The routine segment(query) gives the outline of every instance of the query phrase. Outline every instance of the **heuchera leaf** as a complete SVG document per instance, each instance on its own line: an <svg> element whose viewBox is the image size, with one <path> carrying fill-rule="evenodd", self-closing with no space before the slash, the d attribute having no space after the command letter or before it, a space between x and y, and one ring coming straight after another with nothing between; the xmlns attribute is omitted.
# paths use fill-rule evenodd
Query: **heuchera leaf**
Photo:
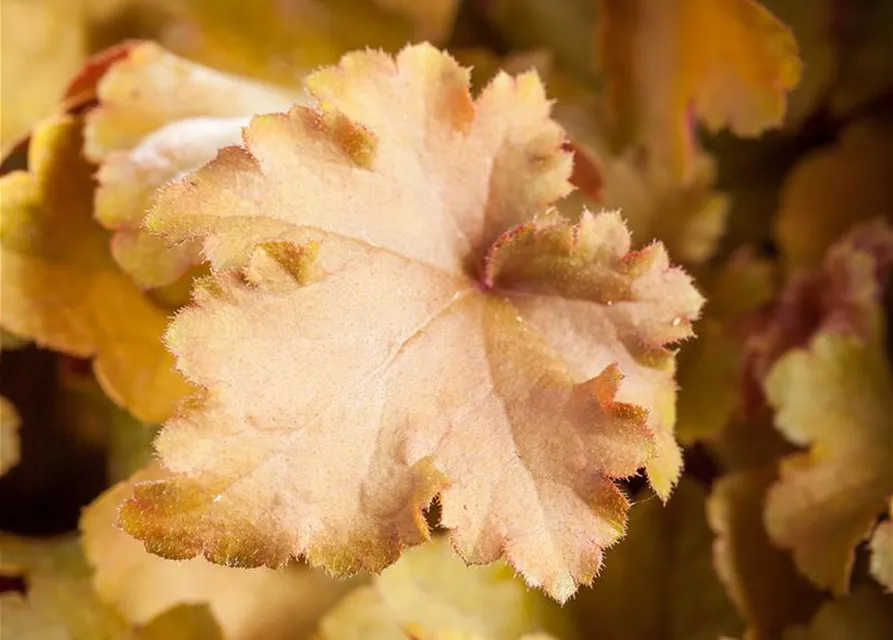
<svg viewBox="0 0 893 640"><path fill-rule="evenodd" d="M9 591L0 594L0 637L26 640L100 638L114 640L126 638L127 625L115 612L101 603L91 589L89 579L89 569L84 561L78 540L73 537L42 540L34 540L4 534L0 539L0 566L4 575L24 578L28 593Z"/></svg>
<svg viewBox="0 0 893 640"><path fill-rule="evenodd" d="M320 106L257 117L245 132L244 147L224 148L215 161L160 193L146 224L176 243L199 238L218 273L195 290L195 304L178 315L167 336L182 371L205 390L168 424L156 443L166 467L182 476L139 486L120 512L121 523L152 552L175 559L203 555L224 564L279 566L299 554L338 573L381 569L430 535L421 511L439 494L443 520L460 555L473 564L506 558L529 580L562 601L597 573L604 549L623 535L627 501L611 479L629 476L645 464L653 487L666 498L678 476L682 460L673 438L674 358L667 345L688 335L703 300L658 244L632 253L628 233L617 213L585 214L575 227L545 210L569 191L570 161L537 75L497 76L475 101L470 97L467 71L430 46L407 47L396 59L374 51L352 54L307 81Z"/></svg>
<svg viewBox="0 0 893 640"><path fill-rule="evenodd" d="M149 300L117 266L109 252L109 235L92 220L92 168L81 155L81 124L76 116L60 115L43 123L32 135L29 153L30 172L17 171L3 176L0 183L2 225L0 243L3 274L1 322L6 329L52 349L83 358L93 357L95 373L109 396L146 422L157 422L169 415L175 404L189 387L173 367L173 359L164 349L161 339L167 320L167 312Z"/></svg>
<svg viewBox="0 0 893 640"><path fill-rule="evenodd" d="M410 638L421 640L516 640L534 632L550 632L563 639L569 632L567 616L559 607L538 592L529 590L504 562L482 567L467 567L453 552L446 538L440 537L430 544L407 551L399 561L374 578L372 585L360 587L346 597L325 616L319 627L318 640L403 640Z"/></svg>
<svg viewBox="0 0 893 640"><path fill-rule="evenodd" d="M893 375L884 357L884 340L865 341L854 335L822 332L814 337L808 349L795 349L776 363L765 384L767 398L776 411L776 426L790 441L809 449L781 460L780 479L770 490L766 502L766 528L775 543L792 550L798 569L818 586L846 594L854 558L854 547L868 536L893 489Z"/></svg>
<svg viewBox="0 0 893 640"><path fill-rule="evenodd" d="M857 223L881 216L893 221L893 185L888 177L893 173L893 158L889 152L893 139L893 126L875 121L860 121L845 129L835 145L815 151L803 157L786 178L780 196L779 208L775 221L775 236L785 262L791 269L818 265L829 247ZM808 227L809 233L802 232Z"/></svg>
<svg viewBox="0 0 893 640"><path fill-rule="evenodd" d="M188 243L169 247L161 238L143 231L141 225L145 213L151 205L153 192L166 182L198 167L213 158L218 148L238 142L242 128L251 114L285 108L297 100L299 95L217 72L176 57L150 41L130 44L123 55L109 65L97 81L96 92L97 106L86 115L84 150L87 156L99 165L95 198L95 217L100 224L112 231L112 254L120 266L143 288L161 287L172 283L201 261L196 245Z"/></svg>
<svg viewBox="0 0 893 640"><path fill-rule="evenodd" d="M707 514L710 525L716 535L713 545L714 566L729 595L748 624L748 637L765 638L777 637L788 626L809 621L821 598L820 593L798 574L790 554L772 544L763 526L763 507L766 491L775 479L775 469L764 467L734 472L721 477L714 485L707 502Z"/></svg>
<svg viewBox="0 0 893 640"><path fill-rule="evenodd" d="M87 559L94 568L93 585L99 597L117 609L130 624L143 624L170 608L183 603L206 603L229 640L280 640L309 637L323 615L337 599L354 586L355 582L337 581L323 573L304 567L291 567L278 571L262 568L235 570L210 563L201 557L184 562L175 562L151 555L136 541L114 526L118 505L128 496L136 482L159 480L170 476L154 464L108 490L84 510L81 521L82 541Z"/></svg>
<svg viewBox="0 0 893 640"><path fill-rule="evenodd" d="M754 0L683 0L671 3L656 3L645 0L599 0L597 51L606 82L607 93L619 138L644 144L659 165L671 168L678 175L691 175L695 150L695 122L702 121L711 131L726 127L739 136L755 136L769 127L780 125L784 115L787 92L798 83L801 71L796 42L790 30Z"/></svg>
<svg viewBox="0 0 893 640"><path fill-rule="evenodd" d="M414 37L413 33L423 26L416 19L432 15L432 5L443 6L448 0L433 0L411 3L404 0L328 0L324 2L301 0L214 0L150 0L168 11L171 19L158 37L166 47L190 59L212 67L245 76L259 78L289 87L300 77L318 65L334 63L344 52L364 47L381 47L393 52ZM378 6L387 4L396 9L395 14ZM444 30L447 25L441 22L436 25Z"/></svg>
<svg viewBox="0 0 893 640"><path fill-rule="evenodd" d="M646 499L633 507L630 520L630 534L613 550L603 573L591 588L581 590L576 599L568 605L580 622L581 637L605 640L650 640L654 638L697 640L713 640L724 635L733 637L741 631L743 626L713 569L710 548L712 536L705 517L706 491L692 480L683 478L672 500L665 506L654 500Z"/></svg>
<svg viewBox="0 0 893 640"><path fill-rule="evenodd" d="M846 640L858 638L860 640L887 640L893 633L893 610L890 606L889 599L868 585L863 585L855 590L853 594L837 600L827 600L819 610L810 624L791 628L783 636L783 640Z"/></svg>
<svg viewBox="0 0 893 640"><path fill-rule="evenodd" d="M5 474L9 469L17 464L20 457L19 430L21 423L20 418L14 406L7 398L0 396L0 475Z"/></svg>
<svg viewBox="0 0 893 640"><path fill-rule="evenodd" d="M59 0L4 0L3 9L2 34L3 51L2 62L3 83L0 87L0 154L5 155L29 130L38 120L50 114L68 77L76 71L86 55L86 34L77 26L80 16L80 4Z"/></svg>
<svg viewBox="0 0 893 640"><path fill-rule="evenodd" d="M20 640L223 640L219 627L206 607L193 605L172 608L142 626L130 626L112 609L98 600L90 585L90 570L84 559L78 540L72 537L48 539L30 539L3 534L0 538L0 565L3 575L23 579L27 592L6 591L0 595L0 637Z"/></svg>
<svg viewBox="0 0 893 640"><path fill-rule="evenodd" d="M744 346L744 404L749 413L758 413L764 406L762 383L777 359L793 348L806 346L812 336L823 330L856 335L866 340L874 340L882 329L884 319L880 306L883 300L885 285L893 268L893 229L885 220L877 219L856 226L827 251L821 267L792 274L776 301L753 318Z"/></svg>
<svg viewBox="0 0 893 640"><path fill-rule="evenodd" d="M893 499L891 499L888 511L889 519L878 526L873 535L870 543L871 553L870 570L873 577L884 587L887 592L893 592Z"/></svg>

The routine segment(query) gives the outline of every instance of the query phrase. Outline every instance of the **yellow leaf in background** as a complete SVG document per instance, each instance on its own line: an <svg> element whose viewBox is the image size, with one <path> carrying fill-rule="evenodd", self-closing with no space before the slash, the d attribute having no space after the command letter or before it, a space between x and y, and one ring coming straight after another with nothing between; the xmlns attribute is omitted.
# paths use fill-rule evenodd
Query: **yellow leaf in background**
<svg viewBox="0 0 893 640"><path fill-rule="evenodd" d="M74 116L60 116L43 123L33 134L29 154L30 172L14 172L0 179L0 223L0 257L2 261L2 323L4 328L57 351L94 360L96 374L108 395L146 422L157 422L167 417L189 386L173 368L173 359L163 348L161 337L167 322L167 312L150 301L118 268L109 252L109 235L97 225L92 216L92 168L81 156L81 123Z"/></svg>
<svg viewBox="0 0 893 640"><path fill-rule="evenodd" d="M809 621L821 598L821 594L797 573L789 553L774 546L768 538L763 525L763 504L766 491L775 479L774 469L765 467L737 472L723 476L714 485L707 502L708 521L716 536L713 545L714 565L719 576L748 626L748 637L761 638L776 638L788 626Z"/></svg>
<svg viewBox="0 0 893 640"><path fill-rule="evenodd" d="M321 622L317 640L404 640L409 637L427 640L517 640L535 632L549 632L562 639L572 638L566 613L538 592L530 590L508 565L501 562L484 567L467 566L453 552L446 538L441 537L427 545L409 550L393 565L374 578L372 585L361 587L343 599Z"/></svg>
<svg viewBox="0 0 893 640"><path fill-rule="evenodd" d="M633 475L646 464L651 482L666 497L682 466L671 419L675 392L671 343L687 337L703 300L658 244L633 253L628 232L617 214L583 215L577 227L544 210L569 190L570 160L537 76L499 76L473 101L465 69L428 45L406 49L395 59L378 52L350 53L339 66L318 72L308 81L321 106L255 118L245 134L246 148L224 150L212 163L161 192L146 223L175 243L199 238L219 273L196 289L196 304L180 312L167 337L183 371L207 390L166 427L156 444L166 467L183 475L169 481L141 484L120 512L122 525L157 554L177 559L202 554L220 563L279 566L295 555L339 573L383 568L430 534L421 512L440 493L443 525L452 530L455 547L468 562L483 563L505 557L534 584L563 601L597 573L603 550L623 534L627 502L611 479ZM655 410L648 425L645 411L630 400Z"/></svg>
<svg viewBox="0 0 893 640"><path fill-rule="evenodd" d="M68 78L79 68L87 53L87 41L81 25L80 3L67 0L3 0L3 18L0 22L0 74L3 80L0 86L0 154L4 157L12 146L27 135L31 127L41 119L51 114L58 102Z"/></svg>
<svg viewBox="0 0 893 640"><path fill-rule="evenodd" d="M206 605L180 605L160 615L138 630L135 634L134 640L228 640Z"/></svg>
<svg viewBox="0 0 893 640"><path fill-rule="evenodd" d="M792 270L817 265L829 247L857 223L881 216L893 221L893 155L889 152L893 144L893 126L878 121L864 120L847 127L833 146L819 149L803 157L788 175L782 188L775 226L775 236L786 265Z"/></svg>
<svg viewBox="0 0 893 640"><path fill-rule="evenodd" d="M681 0L677 2L650 2L646 0L598 0L597 51L618 139L642 144L657 165L667 167L676 176L691 176L695 168L696 122L702 122L712 131L727 127L738 136L754 136L783 122L787 93L798 83L802 68L791 31L754 0Z"/></svg>
<svg viewBox="0 0 893 640"><path fill-rule="evenodd" d="M20 456L19 431L21 423L18 413L12 403L4 397L0 396L0 475L4 474L12 467L18 463Z"/></svg>
<svg viewBox="0 0 893 640"><path fill-rule="evenodd" d="M888 640L893 634L893 609L890 605L890 598L882 595L868 585L863 585L855 590L853 594L837 600L827 600L822 606L809 625L794 627L783 633L783 640Z"/></svg>
<svg viewBox="0 0 893 640"><path fill-rule="evenodd" d="M655 638L687 640L713 640L722 635L733 635L741 632L742 624L713 570L710 549L712 534L706 522L704 489L693 481L683 478L674 496L666 506L653 499L646 499L632 508L629 535L613 550L603 571L591 588L582 589L575 600L567 605L579 620L581 637L603 640L651 640Z"/></svg>
<svg viewBox="0 0 893 640"><path fill-rule="evenodd" d="M790 275L777 300L754 317L744 343L744 368L742 375L746 385L742 401L747 413L760 410L765 404L761 387L773 364L792 348L806 346L813 335L825 330L852 334L871 341L883 330L884 316L881 308L885 293L885 282L893 267L893 228L884 219L876 219L858 225L829 248L820 267Z"/></svg>
<svg viewBox="0 0 893 640"><path fill-rule="evenodd" d="M219 627L205 606L180 606L167 611L142 626L130 626L114 611L99 600L90 585L90 570L85 561L77 538L32 539L0 533L0 570L4 576L22 579L26 587L26 594L10 590L0 593L0 637L18 640L223 640Z"/></svg>
<svg viewBox="0 0 893 640"><path fill-rule="evenodd" d="M833 0L812 0L805 2L798 0L762 0L763 4L783 23L787 25L793 33L803 63L801 79L789 97L785 124L788 129L799 125L826 100L838 73L838 46L837 37L840 25L835 22L835 12L848 11Z"/></svg>
<svg viewBox="0 0 893 640"><path fill-rule="evenodd" d="M162 44L181 55L215 68L292 87L308 72L319 65L333 63L345 52L366 47L395 51L413 37L412 19L423 18L418 28L446 30L444 16L431 12L431 5L444 6L444 0L426 0L413 7L404 0L254 0L247 2L240 0L152 0L155 4L167 10L172 19L158 36ZM378 3L409 12L403 19L379 8Z"/></svg>
<svg viewBox="0 0 893 640"><path fill-rule="evenodd" d="M882 338L868 341L852 335L821 332L813 338L808 349L794 349L776 363L765 382L766 397L776 410L776 425L789 441L808 449L782 459L779 480L768 493L764 523L774 543L792 550L798 569L816 585L830 589L837 594L848 592L855 547L868 536L893 489L893 375L885 358Z"/></svg>
<svg viewBox="0 0 893 640"><path fill-rule="evenodd" d="M206 603L229 640L298 640L309 637L321 617L343 594L356 585L356 581L337 581L322 572L303 567L291 567L278 571L266 569L235 569L212 564L200 557L186 562L176 562L150 555L142 546L114 525L118 506L131 492L136 482L161 480L170 476L154 463L129 479L112 487L84 510L81 522L84 549L89 562L94 568L93 585L99 597L112 606L131 624L144 624L165 610L182 603Z"/></svg>
<svg viewBox="0 0 893 640"><path fill-rule="evenodd" d="M872 576L884 587L887 592L893 592L893 499L891 499L888 514L890 519L880 524L873 534L870 545L871 549L871 563L870 568Z"/></svg>
<svg viewBox="0 0 893 640"><path fill-rule="evenodd" d="M123 56L111 64L99 80L96 92L97 106L89 111L86 119L84 148L87 156L99 165L95 203L95 218L106 228L114 231L111 248L113 257L141 288L154 288L171 284L200 262L198 247L189 243L171 246L141 229L143 217L152 204L154 191L166 182L200 166L214 157L218 148L240 143L242 129L251 115L286 108L301 99L299 90L289 92L223 74L176 57L152 42L132 44Z"/></svg>
<svg viewBox="0 0 893 640"><path fill-rule="evenodd" d="M114 611L100 602L90 587L89 570L84 560L77 538L31 539L3 534L0 538L0 569L4 576L23 578L28 589L26 595L11 590L0 593L0 638L18 640L126 640L128 631L127 625Z"/></svg>

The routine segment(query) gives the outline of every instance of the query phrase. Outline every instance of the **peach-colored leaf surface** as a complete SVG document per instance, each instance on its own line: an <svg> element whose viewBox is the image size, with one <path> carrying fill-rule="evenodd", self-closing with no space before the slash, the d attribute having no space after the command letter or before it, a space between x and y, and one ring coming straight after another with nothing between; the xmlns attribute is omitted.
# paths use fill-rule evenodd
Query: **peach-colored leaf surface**
<svg viewBox="0 0 893 640"><path fill-rule="evenodd" d="M672 167L674 173L687 175L692 171L695 145L695 121L702 121L711 131L726 127L738 136L755 136L767 128L780 125L784 116L787 93L798 83L802 69L793 33L755 0L680 0L676 2L650 2L646 0L600 0L597 49L612 111L617 122L618 137L644 144L662 166Z"/></svg>
<svg viewBox="0 0 893 640"><path fill-rule="evenodd" d="M138 42L130 45L125 54L109 66L96 83L97 106L86 115L84 148L86 155L99 165L95 198L95 217L101 225L112 231L111 250L116 262L143 288L163 287L174 282L200 261L197 247L190 243L171 246L141 228L142 219L151 205L154 192L166 182L198 167L213 158L218 148L238 142L242 127L253 114L285 108L300 98L298 91L292 93L218 72L174 56L152 42Z"/></svg>
<svg viewBox="0 0 893 640"><path fill-rule="evenodd" d="M160 193L146 224L173 242L200 240L217 273L196 288L194 304L180 313L167 334L185 376L204 389L165 428L156 444L164 465L179 476L139 485L119 514L122 525L156 554L178 559L200 554L225 564L279 566L299 554L337 573L381 569L430 534L422 512L437 495L456 550L470 563L507 559L530 582L562 601L599 571L603 550L623 536L628 502L613 481L646 467L653 487L665 498L680 473L680 454L673 438L674 356L668 345L689 335L703 300L658 244L634 252L619 214L585 214L574 226L547 208L570 191L571 161L537 75L498 76L473 100L467 71L429 45L405 48L395 59L377 52L354 53L307 80L318 105L255 118L244 134L244 147L225 148L212 163Z"/></svg>

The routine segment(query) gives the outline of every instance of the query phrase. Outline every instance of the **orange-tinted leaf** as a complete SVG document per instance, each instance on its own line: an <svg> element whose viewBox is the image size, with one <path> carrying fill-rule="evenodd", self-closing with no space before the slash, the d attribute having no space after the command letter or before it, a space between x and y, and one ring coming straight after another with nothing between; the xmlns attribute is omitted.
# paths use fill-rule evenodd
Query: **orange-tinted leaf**
<svg viewBox="0 0 893 640"><path fill-rule="evenodd" d="M755 136L767 128L779 125L784 115L787 92L799 82L801 67L793 34L756 0L686 0L670 3L656 3L645 0L599 0L598 55L606 81L609 101L620 139L637 141L649 149L658 165L670 167L674 175L690 175L694 168L695 122L701 121L712 131L728 126L738 136Z"/></svg>
<svg viewBox="0 0 893 640"><path fill-rule="evenodd" d="M165 465L182 476L140 485L121 511L122 524L157 554L184 559L202 553L218 563L279 566L298 554L339 573L382 568L396 559L402 548L429 537L422 510L440 493L443 522L466 561L486 563L504 556L532 583L563 601L598 571L603 550L623 534L627 502L610 479L628 476L647 463L652 483L666 496L679 473L679 453L672 436L674 392L672 342L687 336L703 300L658 244L632 253L628 233L617 214L585 215L577 228L551 214L529 221L569 190L570 161L536 75L499 76L473 101L466 71L429 46L407 47L395 60L378 52L357 53L309 78L321 108L257 117L245 133L245 148L227 148L210 164L161 193L146 223L176 243L198 238L220 273L197 288L195 305L181 312L167 336L184 374L207 390L166 426L157 443ZM655 409L651 420L630 401ZM549 326L560 315L564 331Z"/></svg>
<svg viewBox="0 0 893 640"><path fill-rule="evenodd" d="M148 423L165 418L188 387L173 368L173 360L160 342L168 314L144 296L126 275L120 272L109 251L109 235L92 220L92 167L81 157L81 124L75 116L59 116L42 124L32 137L29 155L30 171L9 173L0 180L2 231L0 247L3 273L1 322L6 329L58 351L84 358L93 357L96 374L109 396Z"/></svg>
<svg viewBox="0 0 893 640"><path fill-rule="evenodd" d="M114 526L118 506L131 492L135 482L157 480L170 477L155 465L151 465L129 479L109 489L84 511L81 523L85 553L94 570L93 584L98 596L117 609L130 624L142 625L174 606L184 603L206 603L229 640L262 638L268 640L309 637L324 612L355 583L336 581L323 573L304 567L289 567L278 572L263 568L235 569L212 564L201 557L179 563L148 554L142 545Z"/></svg>

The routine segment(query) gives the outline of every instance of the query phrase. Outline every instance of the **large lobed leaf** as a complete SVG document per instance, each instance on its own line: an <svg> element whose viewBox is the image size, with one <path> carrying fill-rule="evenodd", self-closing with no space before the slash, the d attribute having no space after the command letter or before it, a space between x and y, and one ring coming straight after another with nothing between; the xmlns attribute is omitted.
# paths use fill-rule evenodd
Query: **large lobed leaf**
<svg viewBox="0 0 893 640"><path fill-rule="evenodd" d="M122 525L154 552L174 559L203 555L226 565L279 566L299 554L338 573L381 569L430 535L422 511L439 494L443 520L460 555L474 564L506 557L528 580L563 601L598 572L603 550L623 536L628 502L613 482L646 466L653 488L665 499L678 477L682 460L672 435L675 397L673 342L687 336L703 300L658 244L631 252L629 235L617 213L585 214L575 226L546 209L570 190L571 158L562 150L563 132L549 117L549 105L536 75L499 76L473 101L467 71L430 46L408 47L394 59L376 51L352 54L307 80L319 106L256 117L244 134L244 147L227 147L207 166L161 192L146 224L173 242L199 241L217 273L196 288L194 305L180 312L167 336L184 374L203 389L163 431L156 446L173 479L140 484L119 514Z"/></svg>

